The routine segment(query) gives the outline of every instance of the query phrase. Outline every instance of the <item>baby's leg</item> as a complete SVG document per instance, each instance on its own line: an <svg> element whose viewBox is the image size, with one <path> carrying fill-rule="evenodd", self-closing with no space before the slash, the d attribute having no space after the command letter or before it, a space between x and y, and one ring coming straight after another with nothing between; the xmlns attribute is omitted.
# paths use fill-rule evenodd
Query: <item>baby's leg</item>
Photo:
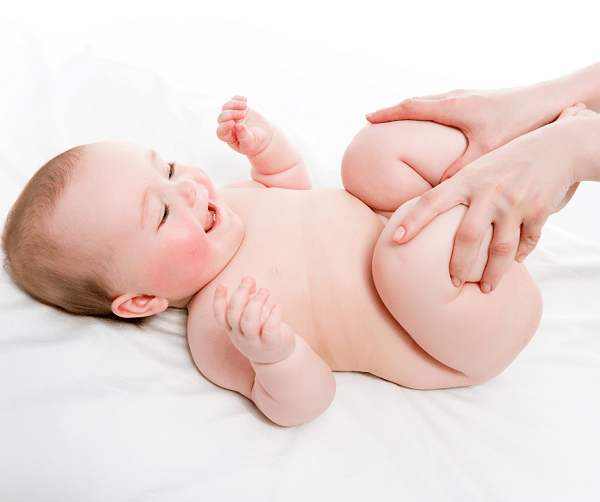
<svg viewBox="0 0 600 502"><path fill-rule="evenodd" d="M391 219L380 236L373 258L373 276L379 293L387 308L418 345L439 362L463 373L474 383L484 381L497 375L511 362L533 336L541 316L541 296L538 288L524 266L516 263L508 270L500 284L492 293L482 294L477 283L481 278L488 256L488 248L491 237L491 227L482 245L478 261L466 283L460 288L455 288L450 281L449 265L455 234L467 208L458 206L437 217L407 244L397 245L391 237L401 219L415 201L406 203L437 184L448 166L462 154L466 147L466 139L459 130L429 122L400 121L366 126L357 135L346 150L342 163L342 179L347 190L377 211L391 214ZM403 376L403 384L411 386ZM455 385L449 379L448 386Z"/></svg>
<svg viewBox="0 0 600 502"><path fill-rule="evenodd" d="M481 277L487 258L487 247L491 238L491 228L480 252L480 258L468 282L458 289L452 285L448 269L455 234L466 210L464 206L455 207L434 219L409 243L398 245L391 238L402 217L415 202L411 200L396 211L380 236L373 256L373 275L376 287L386 307L420 347L441 363L466 375L475 383L486 381L502 372L526 345L537 329L542 312L542 299L537 285L524 266L515 262L505 274L499 286L492 293L482 294L477 283Z"/></svg>
<svg viewBox="0 0 600 502"><path fill-rule="evenodd" d="M467 145L466 139L461 131L432 122L416 121L397 121L380 124L368 124L362 128L348 146L342 160L342 178L345 189L376 211L391 214L405 202L419 196L437 184L445 171L465 150Z"/></svg>

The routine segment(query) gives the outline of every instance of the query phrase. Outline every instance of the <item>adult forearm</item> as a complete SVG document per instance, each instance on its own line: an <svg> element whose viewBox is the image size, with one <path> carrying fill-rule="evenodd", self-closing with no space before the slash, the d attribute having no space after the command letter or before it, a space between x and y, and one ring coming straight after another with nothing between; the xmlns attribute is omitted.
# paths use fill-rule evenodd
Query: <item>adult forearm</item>
<svg viewBox="0 0 600 502"><path fill-rule="evenodd" d="M546 124L556 119L562 110L577 103L584 103L587 108L600 112L600 62L561 77L529 86L525 88L530 95L530 103L538 109L536 113L538 120L538 126Z"/></svg>
<svg viewBox="0 0 600 502"><path fill-rule="evenodd" d="M574 145L574 168L575 176L577 181L600 181L600 116L590 117L574 118L571 124L565 124L565 126L572 125L571 133Z"/></svg>

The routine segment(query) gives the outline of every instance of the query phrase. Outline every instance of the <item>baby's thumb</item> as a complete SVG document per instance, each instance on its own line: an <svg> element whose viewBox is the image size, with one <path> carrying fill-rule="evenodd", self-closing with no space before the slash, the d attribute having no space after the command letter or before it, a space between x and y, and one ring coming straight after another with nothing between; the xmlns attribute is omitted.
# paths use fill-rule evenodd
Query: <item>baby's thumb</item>
<svg viewBox="0 0 600 502"><path fill-rule="evenodd" d="M236 123L236 130L237 138L241 146L244 147L250 146L254 139L252 134L247 127L243 122L238 122L240 123Z"/></svg>

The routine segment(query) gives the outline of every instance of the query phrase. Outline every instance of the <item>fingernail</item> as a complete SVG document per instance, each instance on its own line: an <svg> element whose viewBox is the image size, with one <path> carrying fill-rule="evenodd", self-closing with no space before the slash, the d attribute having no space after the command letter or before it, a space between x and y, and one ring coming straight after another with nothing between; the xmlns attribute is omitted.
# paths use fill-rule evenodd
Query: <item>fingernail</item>
<svg viewBox="0 0 600 502"><path fill-rule="evenodd" d="M374 112L373 112L371 113L370 113L366 115L366 119L369 120L374 114Z"/></svg>
<svg viewBox="0 0 600 502"><path fill-rule="evenodd" d="M492 288L491 287L488 283L482 282L480 288L483 293L488 293L490 292Z"/></svg>
<svg viewBox="0 0 600 502"><path fill-rule="evenodd" d="M401 240L405 233L405 231L404 227L401 226L397 228L393 235L393 240L397 242L398 242Z"/></svg>
<svg viewBox="0 0 600 502"><path fill-rule="evenodd" d="M527 255L523 254L519 256L516 259L516 260L518 263L522 263L525 260L526 256Z"/></svg>
<svg viewBox="0 0 600 502"><path fill-rule="evenodd" d="M459 287L461 286L461 280L459 278L455 277L451 277L452 282L454 286L458 288Z"/></svg>

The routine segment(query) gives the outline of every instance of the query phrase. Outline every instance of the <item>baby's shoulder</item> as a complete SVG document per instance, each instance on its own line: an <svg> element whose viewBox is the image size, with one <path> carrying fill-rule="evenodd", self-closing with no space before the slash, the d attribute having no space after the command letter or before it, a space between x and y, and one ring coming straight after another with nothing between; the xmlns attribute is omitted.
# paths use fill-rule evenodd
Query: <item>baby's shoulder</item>
<svg viewBox="0 0 600 502"><path fill-rule="evenodd" d="M257 189L264 188L268 188L263 184L253 180L240 180L242 181L233 182L224 186L219 188L219 192L228 190L232 189L249 188L253 188Z"/></svg>

